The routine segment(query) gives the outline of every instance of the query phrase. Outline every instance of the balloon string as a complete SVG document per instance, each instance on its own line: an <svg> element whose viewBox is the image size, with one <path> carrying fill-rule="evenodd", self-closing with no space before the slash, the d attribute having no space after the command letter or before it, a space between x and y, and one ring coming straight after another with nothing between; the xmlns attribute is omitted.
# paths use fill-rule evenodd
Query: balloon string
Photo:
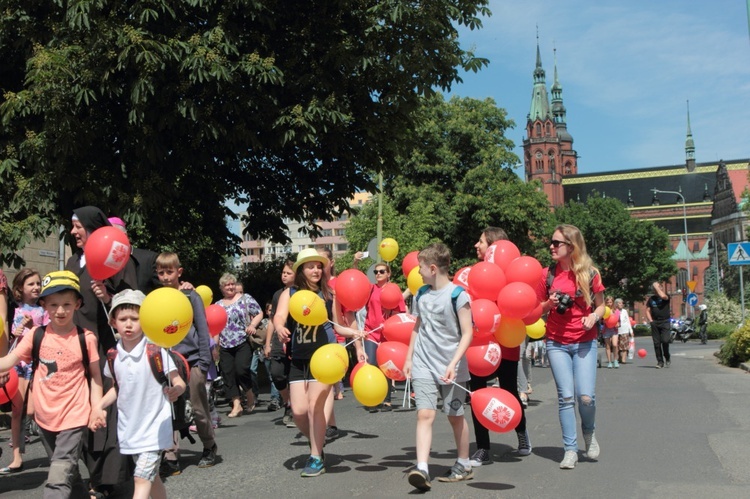
<svg viewBox="0 0 750 499"><path fill-rule="evenodd" d="M454 380L448 380L443 377L443 375L433 370L429 369L427 370L438 376L442 379L446 381L448 381L453 384L457 387L460 388L466 392L471 395L473 392L468 389L467 389Z"/></svg>
<svg viewBox="0 0 750 499"><path fill-rule="evenodd" d="M360 338L355 338L350 341L349 342L344 344L345 347L349 346L357 341ZM375 328L373 330L365 331L369 336L369 334L382 328L383 327L382 325ZM380 343L376 341L366 337L367 341L370 341L379 345ZM335 325L339 325L332 321L328 321L333 323ZM364 338L363 340L363 348L364 346Z"/></svg>
<svg viewBox="0 0 750 499"><path fill-rule="evenodd" d="M114 342L117 343L117 337L116 332L114 328L109 322L109 319L107 322L110 328L113 338ZM102 299L99 299L100 302L107 318L109 318L109 312L106 305L103 301Z"/></svg>
<svg viewBox="0 0 750 499"><path fill-rule="evenodd" d="M170 389L172 386L171 378L168 371L168 366L164 366L166 367L165 372L167 378L167 382ZM175 412L174 403L170 401L169 405L171 410L172 419L174 420L175 418ZM172 359L171 353L166 357L170 360ZM168 353L171 352L171 348L167 348ZM161 348L159 353L161 354ZM169 402L168 398L167 399Z"/></svg>

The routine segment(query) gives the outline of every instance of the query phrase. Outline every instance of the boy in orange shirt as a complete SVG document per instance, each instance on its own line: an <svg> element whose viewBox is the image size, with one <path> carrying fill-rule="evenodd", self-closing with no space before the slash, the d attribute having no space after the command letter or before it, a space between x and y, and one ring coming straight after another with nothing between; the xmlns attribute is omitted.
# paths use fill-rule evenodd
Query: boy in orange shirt
<svg viewBox="0 0 750 499"><path fill-rule="evenodd" d="M20 361L33 364L32 393L35 409L35 419L41 431L42 440L51 462L44 494L45 498L70 497L75 487L76 493L87 494L78 470L78 463L81 453L82 443L91 420L91 406L98 406L102 396L102 386L96 335L90 331L79 328L73 323L74 312L81 306L82 301L78 276L69 271L58 271L47 274L43 280L39 301L50 317L50 323L46 326L38 348L38 359L32 359L32 354L35 334L27 334L12 352L0 360L0 372L10 369ZM81 348L85 342L86 352Z"/></svg>

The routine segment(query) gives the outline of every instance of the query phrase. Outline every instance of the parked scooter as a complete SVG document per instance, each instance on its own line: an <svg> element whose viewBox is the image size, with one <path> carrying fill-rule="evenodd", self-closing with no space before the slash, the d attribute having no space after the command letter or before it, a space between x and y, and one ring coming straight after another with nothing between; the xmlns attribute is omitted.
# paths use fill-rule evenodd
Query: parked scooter
<svg viewBox="0 0 750 499"><path fill-rule="evenodd" d="M690 318L686 318L688 319L673 320L671 324L670 337L670 343L672 343L676 338L680 340L684 343L693 335L695 334L694 319Z"/></svg>

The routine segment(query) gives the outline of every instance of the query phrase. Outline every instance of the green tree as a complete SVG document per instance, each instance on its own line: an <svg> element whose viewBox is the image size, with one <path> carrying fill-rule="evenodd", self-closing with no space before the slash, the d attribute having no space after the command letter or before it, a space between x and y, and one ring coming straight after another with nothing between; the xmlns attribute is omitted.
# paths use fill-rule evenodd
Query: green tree
<svg viewBox="0 0 750 499"><path fill-rule="evenodd" d="M3 62L0 109L0 186L7 208L0 215L1 262L18 264L12 253L25 245L30 235L43 238L69 217L73 207L91 203L122 217L134 227L133 239L139 246L176 249L192 269L220 270L224 255L236 252L238 240L226 227L226 200L248 206L248 233L280 242L286 240L284 219L312 222L337 216L355 190L373 188L371 171L392 171L411 137L393 132L412 129L421 97L459 81L459 70L477 71L488 62L459 46L457 27L480 28L480 16L489 15L488 0L437 0L430 2L340 0L335 2L316 0L187 0L179 2L164 0L0 0L0 58Z"/></svg>
<svg viewBox="0 0 750 499"><path fill-rule="evenodd" d="M583 203L572 201L556 210L553 219L555 225L562 223L571 224L579 228L584 236L588 252L601 272L606 291L631 303L642 301L650 292L650 285L657 280L665 280L676 274L677 268L672 256L674 252L669 243L668 233L651 222L632 218L623 203L613 198L603 198L598 195L592 195ZM552 234L553 227L549 227L548 236Z"/></svg>
<svg viewBox="0 0 750 499"><path fill-rule="evenodd" d="M549 217L548 202L537 183L525 184L513 171L519 160L512 152L513 142L504 135L514 124L492 99L480 100L454 97L447 101L439 94L426 99L420 113L419 126L412 131L414 148L398 160L398 174L388 177L386 182L383 237L392 237L400 243L400 259L409 251L420 249L429 242L438 240L447 244L453 252L453 270L476 261L474 246L482 229L489 225L502 227L523 252L534 249L533 239L540 237ZM347 234L353 252L364 248L371 237L375 236L377 209L374 202L352 218Z"/></svg>

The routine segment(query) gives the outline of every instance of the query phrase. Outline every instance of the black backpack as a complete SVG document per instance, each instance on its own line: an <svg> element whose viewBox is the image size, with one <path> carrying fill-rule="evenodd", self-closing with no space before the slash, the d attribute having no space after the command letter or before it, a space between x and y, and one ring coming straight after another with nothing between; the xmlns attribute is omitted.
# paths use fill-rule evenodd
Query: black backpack
<svg viewBox="0 0 750 499"><path fill-rule="evenodd" d="M166 349L177 370L178 374L185 383L186 389L172 404L172 429L180 433L181 438L186 438L192 443L196 443L189 431L189 427L193 422L193 409L190 401L189 380L190 370L186 359L179 353L170 349ZM161 352L162 348L152 343L146 342L146 353L148 362L155 380L163 387L168 387L169 383L162 360ZM107 351L107 362L115 384L115 388L119 389L114 369L114 362L117 357L117 348L112 348Z"/></svg>

